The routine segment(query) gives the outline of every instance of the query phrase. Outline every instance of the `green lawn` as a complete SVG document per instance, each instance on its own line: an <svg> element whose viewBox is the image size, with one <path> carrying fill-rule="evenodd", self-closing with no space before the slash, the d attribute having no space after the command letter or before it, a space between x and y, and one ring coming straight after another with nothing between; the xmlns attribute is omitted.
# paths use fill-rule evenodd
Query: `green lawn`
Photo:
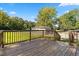
<svg viewBox="0 0 79 59"><path fill-rule="evenodd" d="M3 34L3 38L4 44L6 44L16 42L23 41L27 40L26 41L30 39L30 33L28 32L4 32ZM42 37L42 33L38 34L40 33L34 32L31 34L31 37L32 39L40 37Z"/></svg>

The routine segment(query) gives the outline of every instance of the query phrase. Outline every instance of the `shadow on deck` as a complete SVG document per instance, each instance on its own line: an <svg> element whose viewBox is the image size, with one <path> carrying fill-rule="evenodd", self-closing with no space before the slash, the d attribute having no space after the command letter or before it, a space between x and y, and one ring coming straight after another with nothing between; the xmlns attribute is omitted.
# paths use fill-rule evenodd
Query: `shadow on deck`
<svg viewBox="0 0 79 59"><path fill-rule="evenodd" d="M36 40L32 40L31 42L28 41L14 44L6 45L5 48L0 48L0 55L3 56L72 56L76 55L76 48L68 45L68 44L61 42L48 40L46 39L34 39Z"/></svg>

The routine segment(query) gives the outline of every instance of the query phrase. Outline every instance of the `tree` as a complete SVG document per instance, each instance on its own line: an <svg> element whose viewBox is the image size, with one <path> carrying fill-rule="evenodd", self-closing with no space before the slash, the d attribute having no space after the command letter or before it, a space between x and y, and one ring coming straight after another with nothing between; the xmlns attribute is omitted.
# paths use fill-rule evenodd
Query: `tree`
<svg viewBox="0 0 79 59"><path fill-rule="evenodd" d="M55 8L44 7L46 8L42 8L39 12L37 17L36 24L38 26L47 26L52 27L54 17L56 16L56 12Z"/></svg>
<svg viewBox="0 0 79 59"><path fill-rule="evenodd" d="M35 22L29 21L28 22L28 29L29 29L35 26Z"/></svg>
<svg viewBox="0 0 79 59"><path fill-rule="evenodd" d="M21 18L16 16L12 17L14 16L8 16L8 14L2 10L0 10L0 30L25 30L31 27L34 27L35 25L35 23L31 21L24 20Z"/></svg>
<svg viewBox="0 0 79 59"><path fill-rule="evenodd" d="M61 29L67 29L65 30L71 29L75 29L76 24L77 20L76 19L76 15L78 14L79 10L77 9L73 9L75 10L72 10L59 17L60 21L59 19L60 23Z"/></svg>
<svg viewBox="0 0 79 59"><path fill-rule="evenodd" d="M75 28L78 29L79 29L79 21L77 21L76 24Z"/></svg>
<svg viewBox="0 0 79 59"><path fill-rule="evenodd" d="M24 25L23 25L25 30L28 29L28 21L26 20L24 20Z"/></svg>
<svg viewBox="0 0 79 59"><path fill-rule="evenodd" d="M7 25L9 21L9 17L7 13L2 10L0 10L0 30L4 29L8 29Z"/></svg>
<svg viewBox="0 0 79 59"><path fill-rule="evenodd" d="M24 28L24 20L22 18L16 17L10 17L11 21L10 19L9 26L9 28L12 30L23 30Z"/></svg>

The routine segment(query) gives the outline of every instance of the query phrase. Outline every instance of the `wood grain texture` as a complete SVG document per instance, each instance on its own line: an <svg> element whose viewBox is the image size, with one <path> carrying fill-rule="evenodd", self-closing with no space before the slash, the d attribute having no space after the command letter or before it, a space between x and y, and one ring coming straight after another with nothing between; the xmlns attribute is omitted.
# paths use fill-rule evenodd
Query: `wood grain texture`
<svg viewBox="0 0 79 59"><path fill-rule="evenodd" d="M5 48L0 48L0 55L3 56L75 56L75 54L78 55L79 55L79 51L78 51L79 49L77 49L78 52L76 52L76 49L75 47L69 46L69 45L62 42L49 40L47 39L34 39L36 40L32 40L31 42L28 41L14 44L6 45ZM76 54L76 53L77 53L78 54Z"/></svg>

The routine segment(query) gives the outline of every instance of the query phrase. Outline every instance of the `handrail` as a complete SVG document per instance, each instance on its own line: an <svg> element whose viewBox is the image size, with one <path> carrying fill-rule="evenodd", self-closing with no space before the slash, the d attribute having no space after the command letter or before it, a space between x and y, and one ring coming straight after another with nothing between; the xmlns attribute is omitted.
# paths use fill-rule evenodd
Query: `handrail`
<svg viewBox="0 0 79 59"><path fill-rule="evenodd" d="M3 49L5 44L10 44L11 43L7 40L10 40L12 44L13 43L25 41L27 41L27 38L30 42L31 40L31 39L35 38L44 37L44 30L1 30L1 34L0 32L1 35L0 36L1 40L0 38L1 42L0 40L1 44L1 46ZM39 36L32 37L32 36L36 35L35 34ZM5 38L4 36L4 32L6 36ZM7 43L4 42L5 39L7 42ZM39 32L41 34L36 33ZM18 35L19 38L17 38ZM32 33L33 32L35 33ZM16 35L16 36L15 37L15 35ZM25 37L25 35L26 35L26 36ZM10 37L9 38L9 36L10 36Z"/></svg>
<svg viewBox="0 0 79 59"><path fill-rule="evenodd" d="M1 41L1 45L3 49L4 47L4 45L9 44L20 42L29 40L30 41L34 38L39 38L40 37L44 38L46 30L1 30L1 34L0 32L1 36L0 34ZM52 32L52 34L54 34L55 39L60 40L60 35L54 30L48 30ZM56 38L56 34L57 36L59 38ZM10 42L9 43L9 41L10 41Z"/></svg>

